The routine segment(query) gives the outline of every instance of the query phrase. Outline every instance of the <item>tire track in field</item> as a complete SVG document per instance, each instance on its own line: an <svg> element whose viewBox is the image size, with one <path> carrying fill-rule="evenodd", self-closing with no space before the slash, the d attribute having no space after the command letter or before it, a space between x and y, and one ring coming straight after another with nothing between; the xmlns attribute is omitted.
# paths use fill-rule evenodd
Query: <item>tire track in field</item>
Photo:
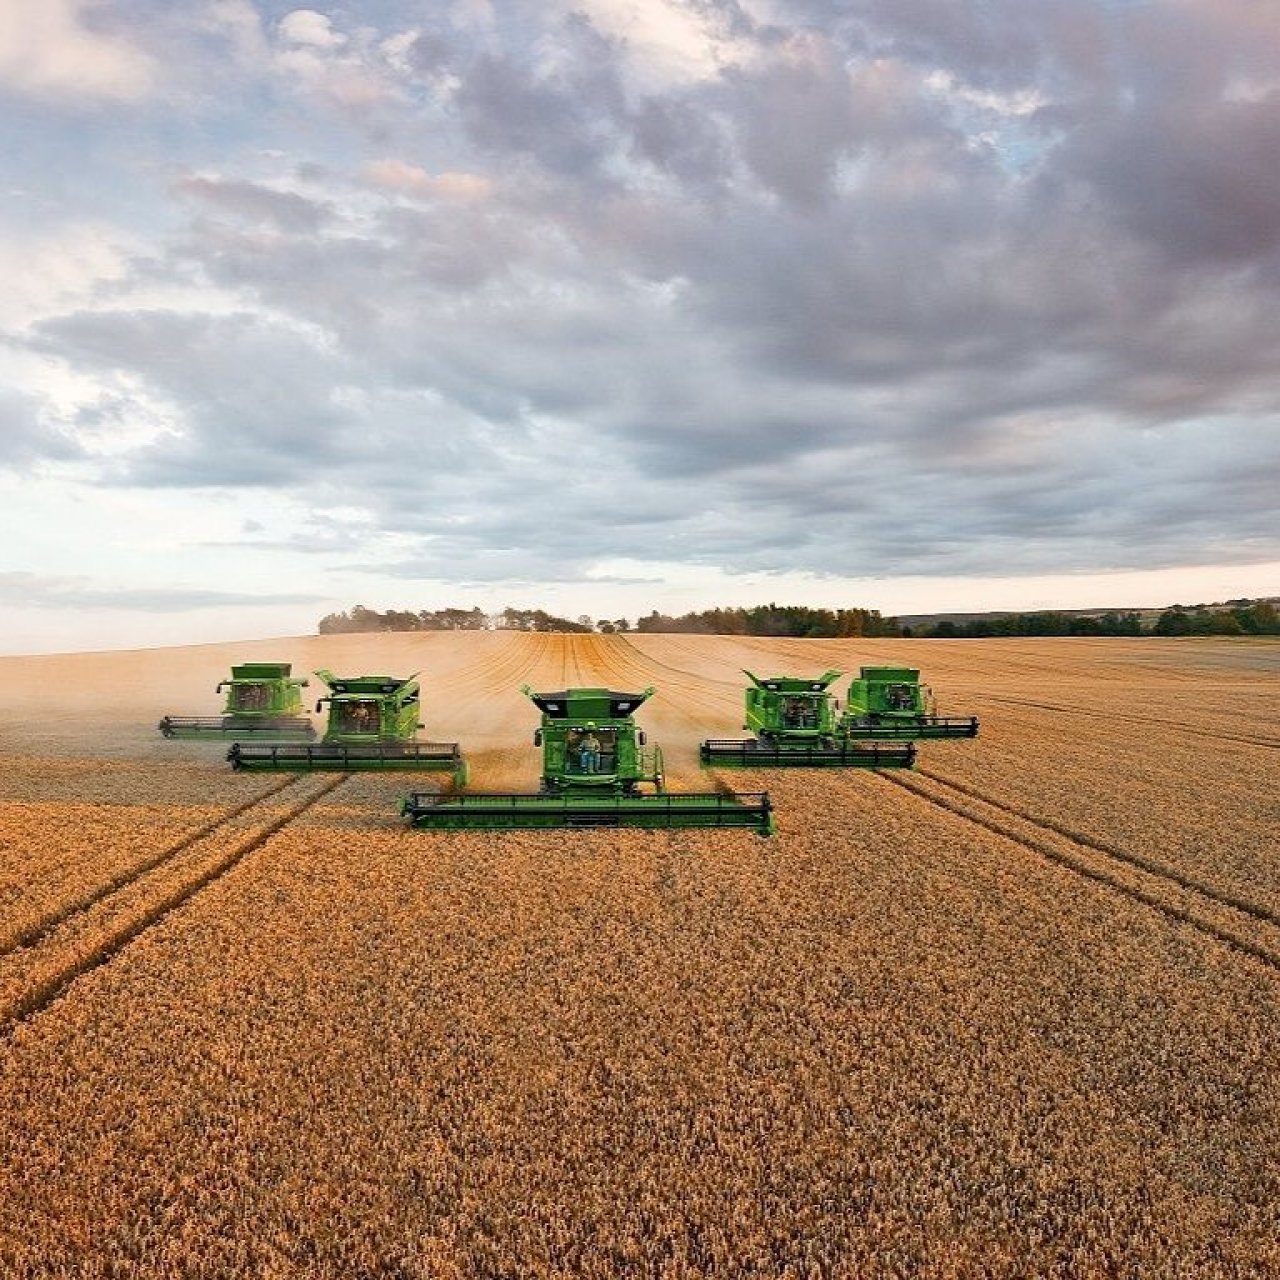
<svg viewBox="0 0 1280 1280"><path fill-rule="evenodd" d="M662 727L661 747L669 776L694 785L693 779L705 779L717 791L724 794L734 793L735 788L720 770L703 768L698 753L698 745L706 737L708 720L714 723L720 713L718 705L722 697L712 686L729 682L709 680L667 663L653 664L647 654L619 635L602 656L606 669L631 685L646 686L649 681L651 665L661 665L673 675L658 691L656 699L661 705L653 707L653 717ZM735 685L737 690L740 698L743 685ZM688 726L687 740L682 726ZM670 730L676 740L666 736ZM663 699L664 690L670 695Z"/></svg>
<svg viewBox="0 0 1280 1280"><path fill-rule="evenodd" d="M495 646L483 645L478 659L462 669L444 686L454 698L492 697L496 688L536 667L545 659L549 636L511 632L502 634L504 643Z"/></svg>
<svg viewBox="0 0 1280 1280"><path fill-rule="evenodd" d="M655 661L623 637L618 637L619 642L603 655L604 664L609 673L618 675L621 680L648 687L652 667L658 666L672 673L673 678L658 688L657 696L666 718L678 718L695 725L703 723L693 708L702 708L713 714L717 697L707 686L717 684L740 689L744 686L732 686L727 682L707 679L668 663ZM662 697L666 691L673 691L675 696Z"/></svg>
<svg viewBox="0 0 1280 1280"><path fill-rule="evenodd" d="M552 636L540 634L511 633L512 640L466 669L464 678L449 686L447 694L452 714L456 718L461 708L480 705L490 708L495 699L517 691L520 680L537 679L537 670L546 664Z"/></svg>
<svg viewBox="0 0 1280 1280"><path fill-rule="evenodd" d="M562 656L562 679L564 688L586 687L582 663L582 643L585 638L573 633L565 633L562 638L563 643Z"/></svg>
<svg viewBox="0 0 1280 1280"><path fill-rule="evenodd" d="M527 744L537 722L537 711L518 691L522 684L553 688L564 658L557 642L561 637L545 633L510 632L508 642L466 670L465 680L455 684L448 692L451 722L459 731L460 745L470 771L469 788L497 790L528 785L527 775L536 767Z"/></svg>
<svg viewBox="0 0 1280 1280"><path fill-rule="evenodd" d="M646 668L655 668L671 672L685 682L694 681L703 686L714 685L741 691L745 686L742 680L730 680L707 676L700 676L692 670L652 656L639 646L635 645L627 635L619 634L615 638ZM682 653L695 655L696 646L677 640L672 633L644 633L649 635L660 636L668 653L674 657ZM727 637L708 637L712 639L723 640Z"/></svg>
<svg viewBox="0 0 1280 1280"><path fill-rule="evenodd" d="M12 953L36 943L67 920L88 909L112 894L119 892L168 861L298 781L299 775L290 775L260 794L202 824L154 854L148 855L80 894L38 920L19 926L0 940L0 962Z"/></svg>
<svg viewBox="0 0 1280 1280"><path fill-rule="evenodd" d="M0 1037L10 1036L15 1029L53 1004L76 980L110 961L132 942L225 874L352 776L344 773L334 776L304 775L288 779L288 783L315 782L306 795L244 839L232 842L229 849L221 838L232 832L232 824L284 789L283 785L222 817L202 834L193 834L180 852L155 865L51 926L33 944L8 953L0 964Z"/></svg>
<svg viewBox="0 0 1280 1280"><path fill-rule="evenodd" d="M1280 972L1280 914L1206 885L1169 867L1069 831L921 769L911 774L876 770L878 778L950 814L1001 837L1079 875L1106 886L1178 922L1189 925L1210 938L1246 954Z"/></svg>
<svg viewBox="0 0 1280 1280"><path fill-rule="evenodd" d="M1071 705L1052 703L1003 695L983 694L984 699L993 702L1112 721L1123 721L1143 725L1158 725L1164 727L1179 729L1188 734L1198 737L1272 749L1280 749L1280 739L1262 738L1226 733L1221 731L1202 728L1185 720L1177 720L1119 712L1103 711Z"/></svg>

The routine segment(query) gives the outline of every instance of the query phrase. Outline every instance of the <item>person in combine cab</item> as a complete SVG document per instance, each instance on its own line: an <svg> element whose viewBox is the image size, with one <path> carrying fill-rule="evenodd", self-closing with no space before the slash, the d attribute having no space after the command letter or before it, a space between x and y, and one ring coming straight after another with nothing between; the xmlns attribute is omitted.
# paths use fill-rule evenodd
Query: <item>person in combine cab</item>
<svg viewBox="0 0 1280 1280"><path fill-rule="evenodd" d="M601 747L600 741L595 733L595 727L593 722L589 722L586 726L587 731L581 741L580 750L580 765L583 773L595 773L599 771Z"/></svg>

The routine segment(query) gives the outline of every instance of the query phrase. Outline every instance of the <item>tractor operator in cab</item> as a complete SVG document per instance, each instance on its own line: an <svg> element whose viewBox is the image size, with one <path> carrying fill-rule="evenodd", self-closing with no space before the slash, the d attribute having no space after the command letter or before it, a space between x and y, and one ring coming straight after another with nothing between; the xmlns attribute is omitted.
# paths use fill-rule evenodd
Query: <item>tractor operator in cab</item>
<svg viewBox="0 0 1280 1280"><path fill-rule="evenodd" d="M588 722L585 727L587 731L581 742L580 751L580 766L583 773L595 773L599 771L601 748L601 742L596 735L594 722Z"/></svg>

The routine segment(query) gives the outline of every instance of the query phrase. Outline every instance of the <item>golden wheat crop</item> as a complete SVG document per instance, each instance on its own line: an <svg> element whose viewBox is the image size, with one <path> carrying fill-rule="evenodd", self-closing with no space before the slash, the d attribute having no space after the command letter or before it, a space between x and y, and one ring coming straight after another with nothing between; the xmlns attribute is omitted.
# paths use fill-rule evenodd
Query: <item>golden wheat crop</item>
<svg viewBox="0 0 1280 1280"><path fill-rule="evenodd" d="M1269 923L1212 894L1224 885L1264 901L1280 882L1264 783L1220 753L1196 753L1203 723L1146 734L1042 708L1059 648L978 643L911 649L946 673L985 723L977 743L927 744L913 788L870 773L724 774L741 789L771 788L782 828L771 842L740 832L419 833L403 830L393 814L403 778L303 779L281 790L182 757L215 816L262 797L77 922L0 962L0 986L22 991L51 965L72 973L58 997L10 1020L0 1044L0 1273L17 1275L512 1276L1226 1276L1280 1273L1274 1205L1280 1200L1280 1071L1273 1045L1280 1005L1280 946ZM425 689L431 737L478 737L492 784L535 777L528 704L504 691L511 677L661 686L646 722L677 759L684 785L711 785L687 763L692 744L736 716L732 665L769 666L766 642L650 638L633 644L532 638L485 648L488 676L456 664L456 702ZM150 759L159 801L140 795L104 833L139 850L202 821L205 808ZM1059 703L1105 684L1173 683L1176 649L1151 679L1122 646L1093 646L1062 677ZM82 768L58 772L0 811L38 845L31 805L93 817ZM869 643L821 642L811 668L894 656ZM1187 812L1228 824L1231 850L1186 835ZM48 846L48 865L88 856L80 837ZM991 683L1023 703L982 702L983 663ZM772 655L782 671L811 653L794 643ZM1190 658L1238 652L1206 641ZM104 962L93 952L129 926ZM1275 749L1236 743L1250 760ZM1254 680L1247 664L1220 679Z"/></svg>

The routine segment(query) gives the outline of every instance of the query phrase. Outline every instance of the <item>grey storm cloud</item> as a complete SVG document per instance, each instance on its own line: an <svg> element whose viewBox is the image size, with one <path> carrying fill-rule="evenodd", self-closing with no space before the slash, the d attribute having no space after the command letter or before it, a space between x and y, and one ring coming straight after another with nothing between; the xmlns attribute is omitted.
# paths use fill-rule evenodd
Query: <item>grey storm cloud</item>
<svg viewBox="0 0 1280 1280"><path fill-rule="evenodd" d="M464 580L574 578L601 558L670 559L748 570L978 574L1160 566L1275 555L1275 487L1280 379L1274 336L1280 269L1280 20L1249 3L1000 0L968 7L938 0L784 1L765 25L730 0L686 6L716 40L718 64L697 74L633 76L636 45L586 15L496 2L492 26L453 25L442 9L409 34L395 74L375 54L399 31L393 6L376 6L329 58L346 95L292 90L325 120L299 132L296 106L265 111L277 168L256 151L252 178L236 173L237 154L169 185L186 223L147 268L146 280L201 281L237 300L232 312L104 304L44 319L29 339L42 354L144 386L174 426L102 468L102 481L153 487L270 486L370 512L371 530L418 540L395 572ZM345 536L316 516L315 534L329 548Z"/></svg>
<svg viewBox="0 0 1280 1280"><path fill-rule="evenodd" d="M250 222L268 224L283 232L303 235L316 232L330 214L326 205L293 192L275 190L254 182L189 176L176 181L173 189L178 196L214 211Z"/></svg>
<svg viewBox="0 0 1280 1280"><path fill-rule="evenodd" d="M128 463L122 479L147 486L274 486L291 481L305 456L338 461L361 446L358 416L334 397L330 361L305 335L247 314L220 316L153 311L71 313L44 323L36 329L35 349L55 353L80 366L110 373L141 374L155 394L175 410L183 425L157 443L140 449Z"/></svg>
<svg viewBox="0 0 1280 1280"><path fill-rule="evenodd" d="M31 465L45 461L68 461L82 457L82 449L75 439L43 421L41 402L34 397L12 389L0 388L0 469L24 471Z"/></svg>
<svg viewBox="0 0 1280 1280"><path fill-rule="evenodd" d="M626 117L625 95L616 65L616 49L577 14L566 23L563 31L565 63L553 74L539 74L513 58L483 55L466 67L456 99L463 124L474 141L488 150L527 153L553 173L572 175L593 172L617 148L616 133Z"/></svg>

